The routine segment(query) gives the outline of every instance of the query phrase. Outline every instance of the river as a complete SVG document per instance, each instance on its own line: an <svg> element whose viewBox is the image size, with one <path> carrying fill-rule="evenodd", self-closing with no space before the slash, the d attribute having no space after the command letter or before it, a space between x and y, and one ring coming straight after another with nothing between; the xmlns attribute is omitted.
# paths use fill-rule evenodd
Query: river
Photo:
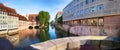
<svg viewBox="0 0 120 50"><path fill-rule="evenodd" d="M54 28L54 26L49 26L49 28L45 29L27 29L29 28L21 30L19 32L19 43L18 41L16 45L15 45L17 49L17 50L21 50L25 47L29 46L29 45L37 43L44 42L48 40L52 40L57 38L61 38L71 36L75 36L73 35L67 35L69 34L65 32L58 29Z"/></svg>
<svg viewBox="0 0 120 50"><path fill-rule="evenodd" d="M31 50L32 46L31 48L30 45L43 42L50 40L56 39L59 38L67 37L76 36L71 34L70 34L66 32L56 28L53 26L49 26L49 28L41 29L30 29L28 28L21 30L18 31L18 34L10 36L7 37L7 39L1 38L0 39L0 43L1 45L0 46L5 48L0 48L1 49L3 50L6 49L12 48L12 46L9 42L9 41L13 41L11 42L14 46L15 50L22 50L26 49L27 50ZM102 41L96 41L92 40L94 41L90 40L92 41L88 40L89 41L84 44L86 45L87 44L91 45L92 43L92 45L98 43L100 43L103 47L103 45L109 47L113 48L112 49L116 48L114 49L119 48L120 48L119 45L120 47L120 43L117 41L120 41L120 39L118 38L108 37L107 39L111 41L105 41L107 40L100 42ZM100 47L100 46L101 45L97 46ZM110 47L113 46L114 45L114 47ZM98 47L97 49L99 49ZM108 45L109 44L111 45Z"/></svg>

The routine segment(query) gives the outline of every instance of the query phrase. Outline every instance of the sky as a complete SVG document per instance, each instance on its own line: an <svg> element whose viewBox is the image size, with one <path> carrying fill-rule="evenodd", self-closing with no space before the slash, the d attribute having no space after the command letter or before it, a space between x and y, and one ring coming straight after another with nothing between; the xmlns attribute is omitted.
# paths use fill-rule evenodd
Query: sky
<svg viewBox="0 0 120 50"><path fill-rule="evenodd" d="M73 0L0 0L0 3L2 3L7 6L12 8L16 9L16 11L20 14L24 16L26 16L26 14L38 14L40 10L41 11L44 10L44 11L48 11L49 12L51 17L50 19L51 20L49 21L54 20L55 16L58 11L63 11L61 10Z"/></svg>

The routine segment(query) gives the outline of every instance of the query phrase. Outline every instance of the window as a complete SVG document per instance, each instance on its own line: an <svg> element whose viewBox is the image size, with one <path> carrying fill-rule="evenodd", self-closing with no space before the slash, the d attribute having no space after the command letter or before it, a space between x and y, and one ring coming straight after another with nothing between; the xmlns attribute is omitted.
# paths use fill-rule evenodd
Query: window
<svg viewBox="0 0 120 50"><path fill-rule="evenodd" d="M88 14L90 11L90 9L88 8L86 10Z"/></svg>
<svg viewBox="0 0 120 50"><path fill-rule="evenodd" d="M94 19L88 19L88 25L90 25L94 26L98 25L98 19L96 18Z"/></svg>
<svg viewBox="0 0 120 50"><path fill-rule="evenodd" d="M81 2L80 6L81 4L81 7L84 6L84 2Z"/></svg>
<svg viewBox="0 0 120 50"><path fill-rule="evenodd" d="M92 2L95 2L97 0L92 0Z"/></svg>
<svg viewBox="0 0 120 50"><path fill-rule="evenodd" d="M85 3L88 4L89 4L89 0L86 0Z"/></svg>
<svg viewBox="0 0 120 50"><path fill-rule="evenodd" d="M98 10L103 10L104 8L103 3L102 5L98 5Z"/></svg>
<svg viewBox="0 0 120 50"><path fill-rule="evenodd" d="M78 25L79 22L76 20L77 21L73 21L74 26L75 25Z"/></svg>
<svg viewBox="0 0 120 50"><path fill-rule="evenodd" d="M78 13L83 14L83 10L82 10Z"/></svg>
<svg viewBox="0 0 120 50"><path fill-rule="evenodd" d="M1 15L3 13L1 12L0 12Z"/></svg>
<svg viewBox="0 0 120 50"><path fill-rule="evenodd" d="M77 0L78 3L80 0Z"/></svg>
<svg viewBox="0 0 120 50"><path fill-rule="evenodd" d="M90 9L88 7L86 10L85 8L85 13L89 13Z"/></svg>
<svg viewBox="0 0 120 50"><path fill-rule="evenodd" d="M4 14L4 12L1 13Z"/></svg>
<svg viewBox="0 0 120 50"><path fill-rule="evenodd" d="M86 19L82 20L81 21L81 25L87 25L88 24L88 20Z"/></svg>
<svg viewBox="0 0 120 50"><path fill-rule="evenodd" d="M92 19L88 19L88 25L93 25L92 22L93 24L93 20Z"/></svg>
<svg viewBox="0 0 120 50"><path fill-rule="evenodd" d="M99 18L99 25L104 25L104 19L103 18Z"/></svg>
<svg viewBox="0 0 120 50"><path fill-rule="evenodd" d="M4 20L4 15L3 18Z"/></svg>
<svg viewBox="0 0 120 50"><path fill-rule="evenodd" d="M3 9L1 8L0 8L1 11Z"/></svg>
<svg viewBox="0 0 120 50"><path fill-rule="evenodd" d="M96 8L97 7L91 7L91 12L95 12Z"/></svg>

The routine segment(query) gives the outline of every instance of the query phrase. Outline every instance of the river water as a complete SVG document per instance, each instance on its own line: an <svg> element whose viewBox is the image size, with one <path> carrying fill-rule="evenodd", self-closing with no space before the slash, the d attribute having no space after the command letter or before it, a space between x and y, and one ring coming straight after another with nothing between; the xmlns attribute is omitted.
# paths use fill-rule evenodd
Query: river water
<svg viewBox="0 0 120 50"><path fill-rule="evenodd" d="M9 40L6 40L2 38L0 38L0 46L5 48L0 48L0 50L2 49L2 50L6 48L8 48L8 49L12 47L9 46L9 42L10 41L13 41L11 43L14 45L15 49L16 50L25 50L23 49L30 50L31 50L32 47L30 47L30 45L38 43L44 42L48 40L51 40L59 38L75 36L75 35L70 34L66 32L56 28L53 26L49 26L49 28L41 29L30 29L28 28L18 31L18 34L10 36L9 35L7 39L11 39L8 41ZM109 39L106 41L107 40L104 41L105 40L101 41L97 40L97 41L88 40L85 44L86 45L82 45L85 46L87 45L100 44L96 47L98 48L94 50L96 50L100 49L100 46L108 46L104 48L110 49L108 48L115 49L113 48L117 49L115 48L120 48L119 45L120 47L120 41L119 43L120 39L118 38L109 37L106 39ZM31 48L30 49L26 49L27 48ZM108 40L109 40L110 40L109 42ZM86 47L82 47L84 48ZM74 48L73 50L75 50ZM102 50L102 47L101 48Z"/></svg>
<svg viewBox="0 0 120 50"><path fill-rule="evenodd" d="M54 26L49 26L49 28L45 29L24 29L20 31L19 32L19 43L18 41L17 45L15 45L17 48L17 50L21 50L25 47L29 46L29 45L38 43L47 41L48 40L52 40L57 38L61 38L71 36L75 36L73 35L67 35L69 34L65 32L58 29L54 28Z"/></svg>

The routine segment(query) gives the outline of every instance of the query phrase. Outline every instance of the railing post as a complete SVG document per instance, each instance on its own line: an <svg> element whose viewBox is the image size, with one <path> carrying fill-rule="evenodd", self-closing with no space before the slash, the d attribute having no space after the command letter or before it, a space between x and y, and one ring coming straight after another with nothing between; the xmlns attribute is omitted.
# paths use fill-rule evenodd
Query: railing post
<svg viewBox="0 0 120 50"><path fill-rule="evenodd" d="M68 41L66 50L69 50L69 43Z"/></svg>

